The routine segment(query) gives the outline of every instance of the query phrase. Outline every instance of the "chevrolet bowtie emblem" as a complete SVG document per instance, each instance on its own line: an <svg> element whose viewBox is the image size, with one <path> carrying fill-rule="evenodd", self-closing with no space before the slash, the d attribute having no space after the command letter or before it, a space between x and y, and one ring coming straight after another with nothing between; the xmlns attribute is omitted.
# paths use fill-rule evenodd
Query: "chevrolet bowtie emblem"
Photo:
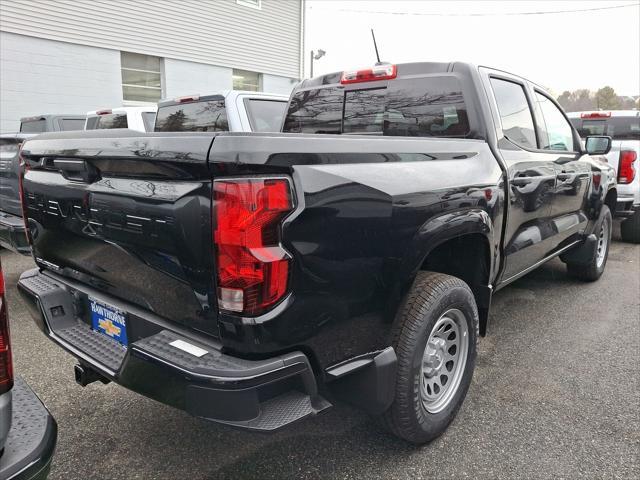
<svg viewBox="0 0 640 480"><path fill-rule="evenodd" d="M119 336L121 332L121 328L115 325L114 325L112 321L107 319L102 319L104 320L99 320L99 327L104 330L106 334L112 337Z"/></svg>

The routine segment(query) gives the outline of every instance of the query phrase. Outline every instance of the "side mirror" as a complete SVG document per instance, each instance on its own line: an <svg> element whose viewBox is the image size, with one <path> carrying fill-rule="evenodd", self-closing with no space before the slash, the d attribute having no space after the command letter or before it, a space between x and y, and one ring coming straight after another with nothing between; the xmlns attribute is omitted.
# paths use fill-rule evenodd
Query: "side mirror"
<svg viewBox="0 0 640 480"><path fill-rule="evenodd" d="M611 150L612 142L612 138L609 136L587 136L585 140L585 149L587 154L594 155L606 155Z"/></svg>

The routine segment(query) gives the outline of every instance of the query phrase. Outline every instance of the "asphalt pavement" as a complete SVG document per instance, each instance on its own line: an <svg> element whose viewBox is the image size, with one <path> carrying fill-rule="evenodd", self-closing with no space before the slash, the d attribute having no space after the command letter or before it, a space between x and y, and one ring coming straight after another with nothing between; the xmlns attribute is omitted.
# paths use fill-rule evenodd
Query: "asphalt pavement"
<svg viewBox="0 0 640 480"><path fill-rule="evenodd" d="M338 405L320 415L272 435L249 433L203 421L114 385L93 384L83 388L75 384L73 372L74 359L47 339L36 327L14 288L20 273L34 265L32 259L3 250L0 254L6 281L16 370L42 398L57 420L60 430L50 480L183 479L303 479L534 478L640 478L640 246L618 242L613 242L604 276L596 283L582 283L567 277L563 263L555 259L495 295L489 335L480 340L478 362L468 397L454 422L443 436L427 446L415 447L389 436L363 413L346 405Z"/></svg>

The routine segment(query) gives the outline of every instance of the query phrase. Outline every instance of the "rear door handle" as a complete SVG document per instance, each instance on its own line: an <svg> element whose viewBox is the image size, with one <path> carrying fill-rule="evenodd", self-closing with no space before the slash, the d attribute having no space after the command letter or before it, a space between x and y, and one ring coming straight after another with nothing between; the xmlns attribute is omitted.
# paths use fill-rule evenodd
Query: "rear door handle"
<svg viewBox="0 0 640 480"><path fill-rule="evenodd" d="M515 186L524 186L529 184L532 183L532 182L531 178L527 177L517 177L511 180L511 184Z"/></svg>

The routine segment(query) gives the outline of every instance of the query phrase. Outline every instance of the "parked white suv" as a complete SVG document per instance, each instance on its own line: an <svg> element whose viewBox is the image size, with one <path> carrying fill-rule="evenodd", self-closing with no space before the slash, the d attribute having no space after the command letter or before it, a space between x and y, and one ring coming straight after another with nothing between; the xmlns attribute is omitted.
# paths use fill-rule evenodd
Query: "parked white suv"
<svg viewBox="0 0 640 480"><path fill-rule="evenodd" d="M605 156L608 163L616 170L617 180L617 204L615 215L624 219L621 226L621 232L623 240L635 243L640 243L640 171L640 111L634 110L626 111L610 111L572 112L567 114L582 138L591 135L606 135L613 138L613 143L610 152Z"/></svg>
<svg viewBox="0 0 640 480"><path fill-rule="evenodd" d="M87 112L87 117L84 130L126 128L137 131L146 132L153 131L157 109L155 105L150 106L136 107L121 107L109 109L105 109Z"/></svg>

